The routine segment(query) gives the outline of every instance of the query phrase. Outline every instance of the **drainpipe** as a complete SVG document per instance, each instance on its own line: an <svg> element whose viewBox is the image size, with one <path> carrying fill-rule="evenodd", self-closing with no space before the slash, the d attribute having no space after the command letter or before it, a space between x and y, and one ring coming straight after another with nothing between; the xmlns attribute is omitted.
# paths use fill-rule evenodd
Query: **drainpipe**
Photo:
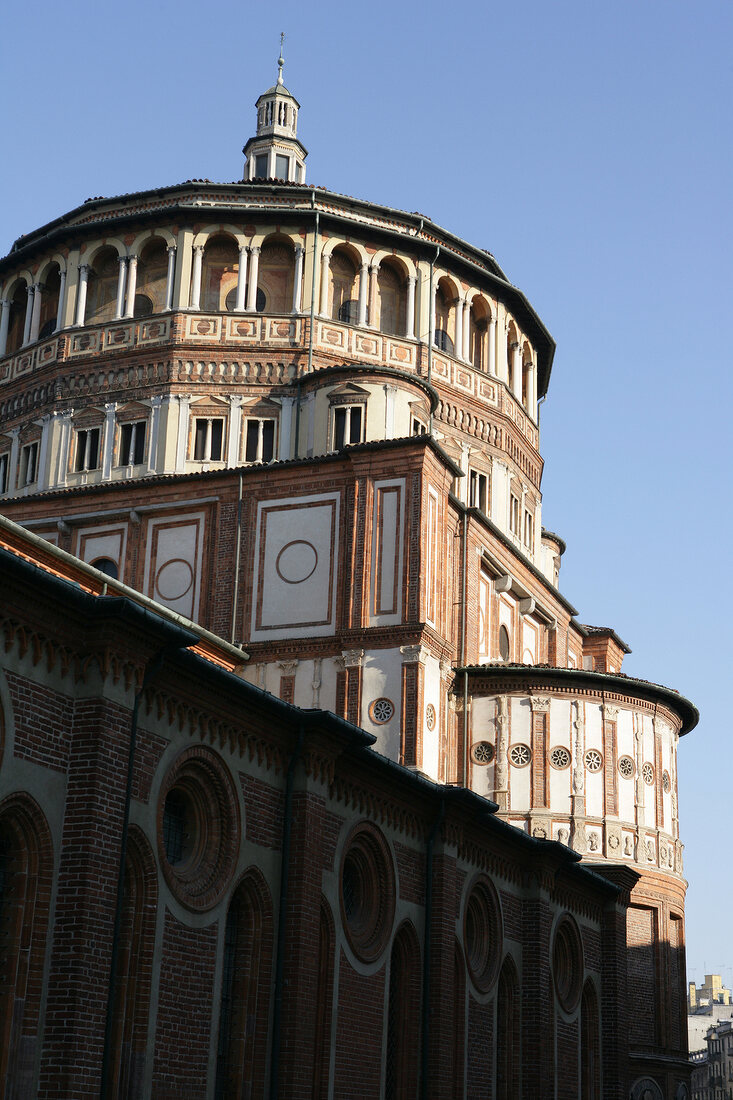
<svg viewBox="0 0 733 1100"><path fill-rule="evenodd" d="M462 736L463 754L463 786L468 787L468 718L467 714L468 688L467 672L465 668L466 650L466 615L467 563L467 529L468 513L465 508L462 515L462 567L461 590L461 629L460 662L463 672L463 713L462 722L463 732Z"/></svg>
<svg viewBox="0 0 733 1100"><path fill-rule="evenodd" d="M150 683L160 670L166 655L184 649L186 645L182 644L165 647L147 662L141 687L134 700L131 717L125 795L119 860L110 970L105 1023L103 1057L100 1092L100 1100L104 1100L111 1090L107 1087L112 1061L112 1033L113 1029L118 955L123 913L125 868L128 839L139 708L142 697Z"/></svg>
<svg viewBox="0 0 733 1100"><path fill-rule="evenodd" d="M243 499L243 476L241 470L239 476L237 518L235 552L235 572L233 590L233 598L231 632L230 642L235 645L236 623L237 609L240 574L240 562L241 546Z"/></svg>
<svg viewBox="0 0 733 1100"><path fill-rule="evenodd" d="M427 381L431 386L433 353L433 347L435 331L435 319L433 311L433 295L434 273L434 266L437 261L440 254L440 246L436 246L436 250L435 255L430 262L429 295L429 323L428 346L428 370ZM428 434L432 435L433 423L433 418L432 401L431 404L429 419Z"/></svg>
<svg viewBox="0 0 733 1100"><path fill-rule="evenodd" d="M277 1100L279 1093L279 1081L284 964L285 926L288 901L289 873L289 858L292 829L292 801L296 766L300 760L305 736L305 730L302 722L299 727L297 743L289 762L286 776L283 827L280 886L276 948L276 963L273 1002L273 1014L270 1081L270 1100Z"/></svg>
<svg viewBox="0 0 733 1100"><path fill-rule="evenodd" d="M308 354L308 377L312 372L314 329L316 275L316 263L319 235L319 226L320 212L316 209L315 214L315 225L313 251L311 300L310 309L309 339ZM299 439L301 404L301 376L298 372L296 387L295 444L293 458L299 458ZM315 192L311 191L311 207L315 210Z"/></svg>
<svg viewBox="0 0 733 1100"><path fill-rule="evenodd" d="M433 859L435 842L445 814L445 800L441 796L438 816L434 822L428 837L426 852L425 920L424 935L422 1014L421 1019L421 1057L420 1096L421 1100L428 1100L428 1059L430 1028L430 991L431 969L431 934L433 895Z"/></svg>

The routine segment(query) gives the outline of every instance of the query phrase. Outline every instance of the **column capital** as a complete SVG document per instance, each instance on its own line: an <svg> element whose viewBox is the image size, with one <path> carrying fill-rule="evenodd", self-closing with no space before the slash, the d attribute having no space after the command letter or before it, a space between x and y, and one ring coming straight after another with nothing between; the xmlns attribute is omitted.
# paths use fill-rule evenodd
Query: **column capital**
<svg viewBox="0 0 733 1100"><path fill-rule="evenodd" d="M109 416L115 412L117 407L117 402L111 401L113 402L105 402L104 406L107 416Z"/></svg>
<svg viewBox="0 0 733 1100"><path fill-rule="evenodd" d="M118 262L120 265L124 265L127 261L128 257L123 255L119 255L118 258Z"/></svg>
<svg viewBox="0 0 733 1100"><path fill-rule="evenodd" d="M345 668L357 668L361 667L364 656L364 649L355 649L343 651L341 656Z"/></svg>
<svg viewBox="0 0 733 1100"><path fill-rule="evenodd" d="M167 251L169 254L174 253L177 251L177 246L175 243L167 246Z"/></svg>
<svg viewBox="0 0 733 1100"><path fill-rule="evenodd" d="M408 285L413 286L417 283L417 277L412 275L407 276L407 281Z"/></svg>
<svg viewBox="0 0 733 1100"><path fill-rule="evenodd" d="M163 395L157 395L149 399L149 403L152 408L156 408L161 406L163 399Z"/></svg>
<svg viewBox="0 0 733 1100"><path fill-rule="evenodd" d="M88 274L89 270L91 269L91 265L85 263L78 265L78 269L80 273Z"/></svg>
<svg viewBox="0 0 733 1100"><path fill-rule="evenodd" d="M204 250L204 245L194 245L193 248L194 253L202 254Z"/></svg>
<svg viewBox="0 0 733 1100"><path fill-rule="evenodd" d="M246 244L242 244L238 246L238 250L240 254L240 255L249 251L250 246Z"/></svg>
<svg viewBox="0 0 733 1100"><path fill-rule="evenodd" d="M320 261L322 266L330 266L331 256L331 252L322 252L321 254Z"/></svg>
<svg viewBox="0 0 733 1100"><path fill-rule="evenodd" d="M295 252L301 252L301 253L305 251L305 246L301 243L296 243L294 247Z"/></svg>
<svg viewBox="0 0 733 1100"><path fill-rule="evenodd" d="M284 660L277 663L284 676L290 676L295 675L298 664L298 659L293 659L291 660Z"/></svg>
<svg viewBox="0 0 733 1100"><path fill-rule="evenodd" d="M403 658L403 664L416 664L425 662L428 655L427 651L423 646L419 645L407 645L399 647Z"/></svg>
<svg viewBox="0 0 733 1100"><path fill-rule="evenodd" d="M138 261L138 257L137 254L130 254L127 258L129 263L135 263L135 265Z"/></svg>
<svg viewBox="0 0 733 1100"><path fill-rule="evenodd" d="M249 246L249 249L252 255L259 255L262 249L258 246Z"/></svg>

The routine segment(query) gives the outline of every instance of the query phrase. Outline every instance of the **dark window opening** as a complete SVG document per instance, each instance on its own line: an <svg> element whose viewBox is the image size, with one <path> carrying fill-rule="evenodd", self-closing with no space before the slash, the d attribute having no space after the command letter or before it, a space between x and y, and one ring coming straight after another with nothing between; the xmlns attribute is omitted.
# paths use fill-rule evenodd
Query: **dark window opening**
<svg viewBox="0 0 733 1100"><path fill-rule="evenodd" d="M122 425L121 430L120 459L119 465L123 466L138 465L144 461L145 455L145 445L146 425L145 421L141 421Z"/></svg>
<svg viewBox="0 0 733 1100"><path fill-rule="evenodd" d="M77 430L77 442L75 472L84 472L97 469L99 465L100 428Z"/></svg>
<svg viewBox="0 0 733 1100"><path fill-rule="evenodd" d="M357 324L358 320L358 312L359 304L357 299L349 299L341 304L338 311L338 320L344 323L353 324Z"/></svg>
<svg viewBox="0 0 733 1100"><path fill-rule="evenodd" d="M436 329L434 333L434 344L440 350L452 355L454 354L454 343L448 332L443 329Z"/></svg>
<svg viewBox="0 0 733 1100"><path fill-rule="evenodd" d="M103 557L93 560L90 564L103 573L113 579L118 579L119 577L118 565L111 559Z"/></svg>

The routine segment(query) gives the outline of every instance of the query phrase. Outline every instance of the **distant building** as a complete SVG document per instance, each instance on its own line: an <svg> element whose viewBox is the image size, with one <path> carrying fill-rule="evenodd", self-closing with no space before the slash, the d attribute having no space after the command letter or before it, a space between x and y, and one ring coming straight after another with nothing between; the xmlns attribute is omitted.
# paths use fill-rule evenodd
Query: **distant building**
<svg viewBox="0 0 733 1100"><path fill-rule="evenodd" d="M708 1028L703 1049L692 1051L690 1058L692 1065L691 1087L693 1100L733 1100L733 1020L729 1019Z"/></svg>
<svg viewBox="0 0 733 1100"><path fill-rule="evenodd" d="M704 983L698 987L693 981L688 984L688 1008L691 1013L702 1007L716 1005L731 1005L731 990L723 986L721 974L706 974Z"/></svg>

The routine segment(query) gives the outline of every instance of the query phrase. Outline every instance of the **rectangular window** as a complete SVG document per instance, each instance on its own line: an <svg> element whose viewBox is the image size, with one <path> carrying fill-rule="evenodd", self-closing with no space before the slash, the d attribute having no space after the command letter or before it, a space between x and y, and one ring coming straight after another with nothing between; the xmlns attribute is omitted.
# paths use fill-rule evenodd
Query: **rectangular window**
<svg viewBox="0 0 733 1100"><path fill-rule="evenodd" d="M22 487L33 484L37 479L38 442L34 442L23 447L21 453L19 485Z"/></svg>
<svg viewBox="0 0 733 1100"><path fill-rule="evenodd" d="M248 418L246 424L245 462L271 462L274 457L275 435L275 419Z"/></svg>
<svg viewBox="0 0 733 1100"><path fill-rule="evenodd" d="M194 459L198 461L218 461L222 460L223 448L224 422L223 418L195 418Z"/></svg>
<svg viewBox="0 0 733 1100"><path fill-rule="evenodd" d="M469 506L477 508L485 514L487 514L488 498L488 476L475 470L469 470Z"/></svg>
<svg viewBox="0 0 733 1100"><path fill-rule="evenodd" d="M423 422L414 416L412 419L411 434L413 436L417 436L427 434L427 428Z"/></svg>
<svg viewBox="0 0 733 1100"><path fill-rule="evenodd" d="M5 454L0 455L0 494L5 494L8 489L9 454L5 453Z"/></svg>
<svg viewBox="0 0 733 1100"><path fill-rule="evenodd" d="M267 178L268 174L268 159L267 155L259 155L255 157L255 178Z"/></svg>
<svg viewBox="0 0 733 1100"><path fill-rule="evenodd" d="M334 438L333 445L335 450L339 450L348 445L361 442L362 436L363 405L349 405L340 407L334 408Z"/></svg>
<svg viewBox="0 0 733 1100"><path fill-rule="evenodd" d="M524 542L527 547L532 548L534 543L534 518L531 512L525 509L524 524Z"/></svg>
<svg viewBox="0 0 733 1100"><path fill-rule="evenodd" d="M520 499L513 494L510 494L510 529L512 533L518 536L520 535Z"/></svg>
<svg viewBox="0 0 733 1100"><path fill-rule="evenodd" d="M121 425L119 465L125 466L139 465L145 461L145 447L146 421L140 421Z"/></svg>
<svg viewBox="0 0 733 1100"><path fill-rule="evenodd" d="M78 430L76 434L76 451L75 472L83 472L97 469L99 464L100 428Z"/></svg>
<svg viewBox="0 0 733 1100"><path fill-rule="evenodd" d="M275 175L276 179L289 180L289 166L290 158L284 155L276 154L275 161Z"/></svg>

